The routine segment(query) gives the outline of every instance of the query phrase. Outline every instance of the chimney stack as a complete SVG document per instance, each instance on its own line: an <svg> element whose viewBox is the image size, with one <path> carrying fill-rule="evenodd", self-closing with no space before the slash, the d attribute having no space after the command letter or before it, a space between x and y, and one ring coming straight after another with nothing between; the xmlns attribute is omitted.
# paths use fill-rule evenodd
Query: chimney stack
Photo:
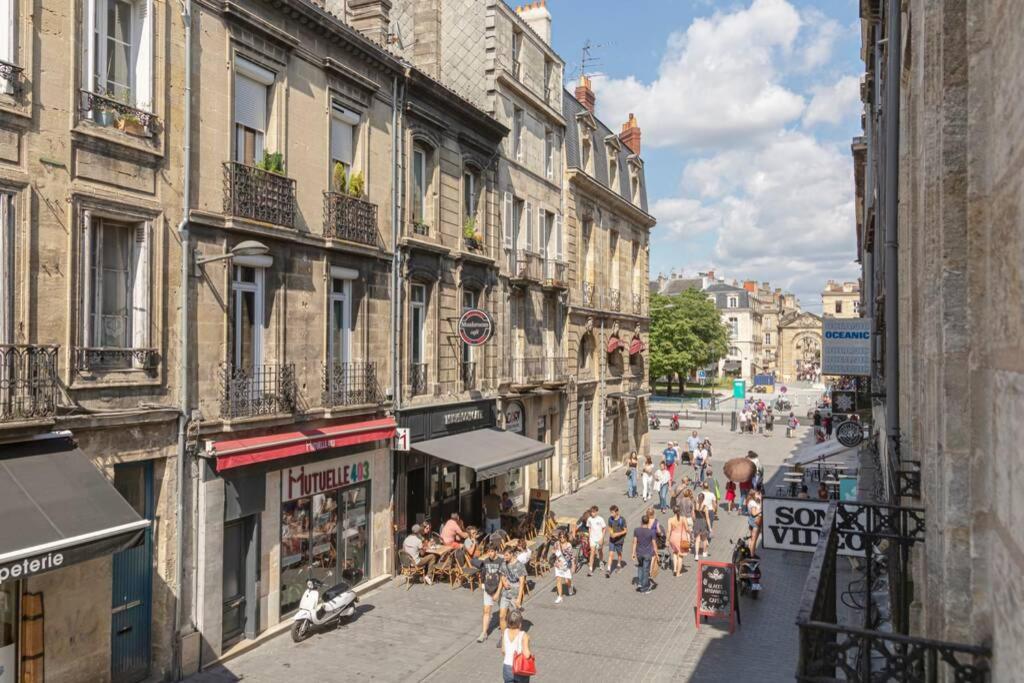
<svg viewBox="0 0 1024 683"><path fill-rule="evenodd" d="M545 43L551 45L551 32L552 18L550 13L546 6L546 0L539 1L516 7L517 13L529 26L534 32L538 34Z"/></svg>
<svg viewBox="0 0 1024 683"><path fill-rule="evenodd" d="M635 155L640 155L641 151L641 130L633 113L629 113L629 120L622 125L622 131L619 136L622 143Z"/></svg>
<svg viewBox="0 0 1024 683"><path fill-rule="evenodd" d="M595 113L596 98L591 86L591 81L589 77L581 74L578 86L575 91L575 97L591 114Z"/></svg>
<svg viewBox="0 0 1024 683"><path fill-rule="evenodd" d="M756 293L757 289L757 285L756 281L746 280L743 284L743 289L750 293Z"/></svg>
<svg viewBox="0 0 1024 683"><path fill-rule="evenodd" d="M348 10L350 14L350 25L371 40L383 46L388 44L389 38L390 15L392 0L348 0ZM344 2L328 2L328 5L338 5L343 13Z"/></svg>

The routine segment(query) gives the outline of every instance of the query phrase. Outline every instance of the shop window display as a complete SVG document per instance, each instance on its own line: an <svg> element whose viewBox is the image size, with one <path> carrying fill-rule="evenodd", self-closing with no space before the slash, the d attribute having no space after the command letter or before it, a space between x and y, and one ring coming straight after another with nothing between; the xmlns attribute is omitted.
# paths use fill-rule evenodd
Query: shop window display
<svg viewBox="0 0 1024 683"><path fill-rule="evenodd" d="M17 664L18 606L19 584L16 580L0 585L0 680L8 680L2 676L4 671L11 672L16 678Z"/></svg>

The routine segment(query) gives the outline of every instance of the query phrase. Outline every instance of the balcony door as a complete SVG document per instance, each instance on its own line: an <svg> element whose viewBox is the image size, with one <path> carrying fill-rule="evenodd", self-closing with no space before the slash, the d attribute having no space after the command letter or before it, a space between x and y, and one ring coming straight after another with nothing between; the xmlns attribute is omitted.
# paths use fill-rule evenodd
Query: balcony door
<svg viewBox="0 0 1024 683"><path fill-rule="evenodd" d="M333 405L347 405L354 396L354 392L364 387L361 383L364 378L356 373L351 365L352 359L351 343L352 333L352 279L331 276L331 289L329 297L328 326L328 376L330 380L329 389ZM332 274L346 269L332 268Z"/></svg>
<svg viewBox="0 0 1024 683"><path fill-rule="evenodd" d="M234 114L235 142L234 161L251 167L263 158L264 144L267 129L268 119L269 87L274 83L275 77L273 73L262 67L242 58L236 58L234 80Z"/></svg>
<svg viewBox="0 0 1024 683"><path fill-rule="evenodd" d="M263 347L263 302L264 268L235 264L232 291L232 345L231 362L233 371L254 373L262 363Z"/></svg>
<svg viewBox="0 0 1024 683"><path fill-rule="evenodd" d="M0 193L0 344L10 344L13 340L14 258L13 239L14 231L13 198L10 194Z"/></svg>
<svg viewBox="0 0 1024 683"><path fill-rule="evenodd" d="M426 362L426 353L427 297L427 286L422 284L411 284L410 289L410 312L409 321L410 341L409 354L411 391L414 396L424 393L426 386L427 367Z"/></svg>

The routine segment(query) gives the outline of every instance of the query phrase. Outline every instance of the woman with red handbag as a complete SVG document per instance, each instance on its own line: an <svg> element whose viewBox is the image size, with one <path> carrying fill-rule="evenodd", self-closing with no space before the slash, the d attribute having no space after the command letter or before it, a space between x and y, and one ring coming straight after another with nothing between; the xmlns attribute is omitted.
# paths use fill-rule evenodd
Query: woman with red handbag
<svg viewBox="0 0 1024 683"><path fill-rule="evenodd" d="M518 610L512 610L507 617L507 627L502 637L503 665L503 683L528 683L531 676L536 674L536 667L534 658L530 648L529 635L522 628L522 613Z"/></svg>

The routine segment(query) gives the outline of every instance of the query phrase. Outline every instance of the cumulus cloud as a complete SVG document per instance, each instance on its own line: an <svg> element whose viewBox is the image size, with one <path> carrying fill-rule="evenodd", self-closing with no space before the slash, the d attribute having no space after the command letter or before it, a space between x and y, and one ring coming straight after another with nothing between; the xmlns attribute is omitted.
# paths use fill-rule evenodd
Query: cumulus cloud
<svg viewBox="0 0 1024 683"><path fill-rule="evenodd" d="M679 197L661 199L655 202L651 209L652 215L658 216L659 230L670 233L673 238L683 238L692 237L719 229L721 225L721 215L712 207L704 207L699 200Z"/></svg>
<svg viewBox="0 0 1024 683"><path fill-rule="evenodd" d="M803 32L804 36L800 50L800 67L804 70L811 70L827 64L831 58L834 45L836 41L842 34L842 29L839 23L829 18L818 10L812 8L805 11L802 18L805 27Z"/></svg>
<svg viewBox="0 0 1024 683"><path fill-rule="evenodd" d="M855 76L844 76L831 86L815 88L813 97L803 117L804 126L812 126L820 123L837 124L858 112L860 99L860 79Z"/></svg>

